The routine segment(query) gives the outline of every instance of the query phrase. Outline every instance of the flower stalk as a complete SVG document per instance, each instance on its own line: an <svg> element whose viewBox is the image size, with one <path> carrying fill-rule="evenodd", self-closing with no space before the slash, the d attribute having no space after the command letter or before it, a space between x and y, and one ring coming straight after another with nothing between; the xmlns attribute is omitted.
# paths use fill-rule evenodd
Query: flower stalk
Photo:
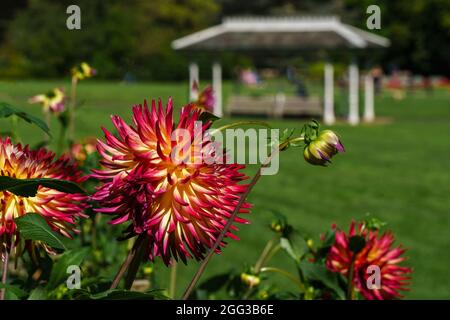
<svg viewBox="0 0 450 320"><path fill-rule="evenodd" d="M280 150L284 150L283 146L286 142L288 144L294 140L299 141L303 139L303 137L299 137L297 138L292 138L281 144L276 148L272 152L267 158L261 165L254 177L253 177L246 190L241 196L238 203L224 228L222 230L212 247L205 258L202 262L199 268L194 276L191 281L182 297L183 300L187 300L195 287L200 278L204 272L208 264L214 253L219 246L225 236L229 230L233 222L246 199L260 178L262 173L262 170L270 164L271 160L276 153L280 152Z"/></svg>
<svg viewBox="0 0 450 320"><path fill-rule="evenodd" d="M304 292L306 291L305 286L299 279L290 273L282 269L277 268L273 267L265 267L260 270L261 273L268 272L272 272L280 274L292 281L297 285L302 292Z"/></svg>
<svg viewBox="0 0 450 320"><path fill-rule="evenodd" d="M169 297L173 299L174 297L175 299L176 291L177 273L177 267L178 263L175 261L174 261L171 267L170 278L169 293Z"/></svg>
<svg viewBox="0 0 450 320"><path fill-rule="evenodd" d="M8 272L9 256L9 252L5 244L5 248L3 256L4 256L2 275L2 284L5 285L6 285ZM5 293L6 289L4 288L3 287L0 291L0 300L4 300L5 298Z"/></svg>
<svg viewBox="0 0 450 320"><path fill-rule="evenodd" d="M267 160L261 166L249 184L245 192L241 196L239 201L227 223L219 235L214 244L203 261L200 266L187 288L182 297L183 300L187 300L195 287L200 278L204 272L208 264L214 253L219 246L232 224L238 213L241 207L249 194L260 178L261 176L262 169L267 166L270 162L272 155L267 158Z"/></svg>
<svg viewBox="0 0 450 320"><path fill-rule="evenodd" d="M110 289L116 289L124 275L128 271L126 287L131 287L133 281L142 258L143 253L145 244L146 234L140 234L135 241L132 248L128 253L126 258L122 264L111 285ZM131 285L129 284L131 280Z"/></svg>
<svg viewBox="0 0 450 320"><path fill-rule="evenodd" d="M353 300L354 298L354 285L353 281L354 273L354 268L357 254L354 253L352 259L348 273L347 282L348 280L347 295L347 300Z"/></svg>
<svg viewBox="0 0 450 320"><path fill-rule="evenodd" d="M225 125L222 126L213 130L212 129L211 135L213 135L216 133L224 130L233 128L245 125L259 125L267 128L269 129L273 128L270 125L264 122L260 121L239 121L241 122L237 122Z"/></svg>
<svg viewBox="0 0 450 320"><path fill-rule="evenodd" d="M269 257L273 255L274 251L276 251L275 240L277 239L272 239L267 242L267 243L261 254L254 267L254 274L258 274L263 266L264 266L265 262L269 260Z"/></svg>
<svg viewBox="0 0 450 320"><path fill-rule="evenodd" d="M71 142L74 141L75 129L75 109L76 105L77 91L78 77L76 76L72 76L71 89L71 100L70 102L68 115L69 119L68 123L69 129L69 139Z"/></svg>

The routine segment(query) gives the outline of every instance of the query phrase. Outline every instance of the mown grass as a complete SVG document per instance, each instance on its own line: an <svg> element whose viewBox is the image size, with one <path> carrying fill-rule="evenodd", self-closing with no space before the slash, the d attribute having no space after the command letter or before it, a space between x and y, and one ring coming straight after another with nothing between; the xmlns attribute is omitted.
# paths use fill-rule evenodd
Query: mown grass
<svg viewBox="0 0 450 320"><path fill-rule="evenodd" d="M409 263L414 269L411 291L406 294L407 298L436 299L450 298L450 283L448 273L450 269L450 173L450 94L446 91L438 91L431 95L418 92L401 101L394 100L387 94L376 99L377 115L393 120L389 123L353 127L343 124L332 127L340 134L347 149L346 153L335 158L333 165L328 168L311 167L303 161L301 149L291 149L281 154L280 172L276 175L263 177L249 198L254 205L250 218L252 225L240 227L241 242L231 242L221 256L214 256L205 276L228 270L234 266L254 263L265 243L272 236L266 227L271 219L271 211L277 211L286 215L299 230L315 237L326 230L334 222L346 229L352 218L362 218L368 212L388 222L388 226L396 235L398 242L408 248ZM144 98L160 97L164 100L171 95L178 107L187 100L187 85L183 83L164 84L152 83L126 84L85 81L79 87L79 100L84 102L78 113L77 137L101 135L100 126L111 128L109 114L118 114L129 120L131 104L142 102ZM26 101L29 96L43 92L63 82L57 81L23 81L19 82L0 82L0 101L7 101L39 114L39 107L27 105ZM23 124L19 129L23 141L32 145L42 140L42 132ZM178 289L180 295L198 264L192 262L187 266L180 266ZM271 125L282 128L301 128L303 120L288 120L270 121ZM275 265L292 268L291 262L280 253L272 260ZM165 283L168 278L167 270L159 263L156 271L160 276L160 283ZM228 82L225 86L225 100L233 88ZM289 282L280 279L279 286L292 286ZM7 121L1 120L1 131L9 126ZM52 123L53 130L57 130L57 123Z"/></svg>

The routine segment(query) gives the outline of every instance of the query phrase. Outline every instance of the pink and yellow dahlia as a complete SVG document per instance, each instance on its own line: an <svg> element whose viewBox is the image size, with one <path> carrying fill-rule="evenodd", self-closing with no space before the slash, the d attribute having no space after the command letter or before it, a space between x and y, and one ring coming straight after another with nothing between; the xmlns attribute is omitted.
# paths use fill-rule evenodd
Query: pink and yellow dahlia
<svg viewBox="0 0 450 320"><path fill-rule="evenodd" d="M72 68L71 71L72 77L78 79L76 80L81 80L95 76L97 73L96 69L92 68L88 63L84 62L82 62L82 63Z"/></svg>
<svg viewBox="0 0 450 320"><path fill-rule="evenodd" d="M394 241L394 236L389 232L383 233L380 237L377 230L369 230L361 223L357 228L352 221L348 234L340 230L336 230L335 241L328 254L326 262L327 267L330 271L337 272L347 276L351 267L353 258L355 259L354 266L354 275L353 280L355 288L367 299L372 300L377 299L381 300L388 299L400 298L403 296L398 292L408 290L406 287L410 278L411 268L398 265L407 258L401 256L406 250L400 247L392 248ZM354 253L349 249L349 239L357 234L363 236L366 240L364 248L353 257ZM380 272L380 287L375 287L369 288L367 281L371 274L369 271L369 266L375 266L379 268Z"/></svg>
<svg viewBox="0 0 450 320"><path fill-rule="evenodd" d="M42 105L44 112L60 113L64 111L66 98L63 88L56 88L51 91L47 93L34 96L27 101L32 104L38 103Z"/></svg>
<svg viewBox="0 0 450 320"><path fill-rule="evenodd" d="M84 217L83 210L85 206L81 203L86 197L78 194L70 194L43 187L39 187L37 194L33 197L21 197L7 191L0 191L0 237L4 237L7 243L11 242L16 230L14 219L30 213L36 213L41 215L52 229L67 237L71 237L70 233L75 231L75 221L77 217ZM0 139L0 175L19 179L48 178L67 180L79 183L84 179L74 163L70 162L69 158L64 156L54 161L55 154L44 149L36 151L30 150L28 146L23 147L19 144L13 144L9 138Z"/></svg>
<svg viewBox="0 0 450 320"><path fill-rule="evenodd" d="M245 166L234 164L224 164L222 150L204 133L211 126L211 122L203 123L198 121L201 112L192 105L185 106L182 110L178 124L174 124L172 102L171 98L164 110L160 100L157 108L153 100L151 110L146 104L133 107L133 125L129 126L118 116L111 117L118 134L117 137L104 129L106 142L99 141L97 147L102 158L101 163L105 170L95 170L93 176L105 182L92 198L100 203L99 212L113 214L117 216L111 223L118 224L131 220L130 231L134 234L147 233L150 241L149 259L160 256L166 264L170 264L172 258L186 262L186 258L202 259L209 248L211 248L236 206L247 185L238 184L248 177L238 171ZM248 213L249 204L244 204L240 213ZM244 219L237 217L234 222L247 223ZM238 239L229 231L227 237ZM238 230L234 224L230 230Z"/></svg>
<svg viewBox="0 0 450 320"><path fill-rule="evenodd" d="M194 95L198 97L196 101L194 101L195 106L203 111L207 111L208 112L213 113L214 111L215 98L213 89L211 85L208 85L203 91L199 92L198 82L194 81L193 86Z"/></svg>

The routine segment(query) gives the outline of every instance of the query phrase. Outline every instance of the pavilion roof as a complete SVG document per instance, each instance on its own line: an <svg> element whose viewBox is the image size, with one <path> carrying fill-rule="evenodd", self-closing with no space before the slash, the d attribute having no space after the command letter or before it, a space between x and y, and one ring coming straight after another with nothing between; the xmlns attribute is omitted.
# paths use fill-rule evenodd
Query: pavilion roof
<svg viewBox="0 0 450 320"><path fill-rule="evenodd" d="M374 47L388 47L390 43L389 39L344 23L336 16L306 16L304 17L239 17L225 18L221 24L191 34L173 41L171 46L176 50L220 51L227 50L294 50L317 49L352 48L360 49Z"/></svg>

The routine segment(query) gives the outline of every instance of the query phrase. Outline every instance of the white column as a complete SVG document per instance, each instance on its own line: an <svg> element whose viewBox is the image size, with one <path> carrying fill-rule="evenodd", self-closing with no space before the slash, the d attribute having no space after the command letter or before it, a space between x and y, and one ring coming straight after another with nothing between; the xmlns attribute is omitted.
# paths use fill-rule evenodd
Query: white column
<svg viewBox="0 0 450 320"><path fill-rule="evenodd" d="M367 74L365 77L365 83L364 116L364 121L367 122L372 122L375 120L374 99L374 85L373 78L371 74Z"/></svg>
<svg viewBox="0 0 450 320"><path fill-rule="evenodd" d="M192 101L196 101L198 98L198 90L194 90L193 88L195 81L199 87L199 68L197 63L193 62L189 64L189 100Z"/></svg>
<svg viewBox="0 0 450 320"><path fill-rule="evenodd" d="M218 62L214 62L212 68L212 81L214 97L214 114L218 117L222 117L223 115L222 104L222 71L221 64Z"/></svg>
<svg viewBox="0 0 450 320"><path fill-rule="evenodd" d="M359 76L358 67L356 63L351 63L349 67L349 111L348 120L351 125L356 125L360 122L359 115L359 93L358 95L359 87Z"/></svg>
<svg viewBox="0 0 450 320"><path fill-rule="evenodd" d="M326 62L324 70L324 111L323 120L325 124L329 125L334 124L335 120L334 105L334 72L333 65Z"/></svg>

